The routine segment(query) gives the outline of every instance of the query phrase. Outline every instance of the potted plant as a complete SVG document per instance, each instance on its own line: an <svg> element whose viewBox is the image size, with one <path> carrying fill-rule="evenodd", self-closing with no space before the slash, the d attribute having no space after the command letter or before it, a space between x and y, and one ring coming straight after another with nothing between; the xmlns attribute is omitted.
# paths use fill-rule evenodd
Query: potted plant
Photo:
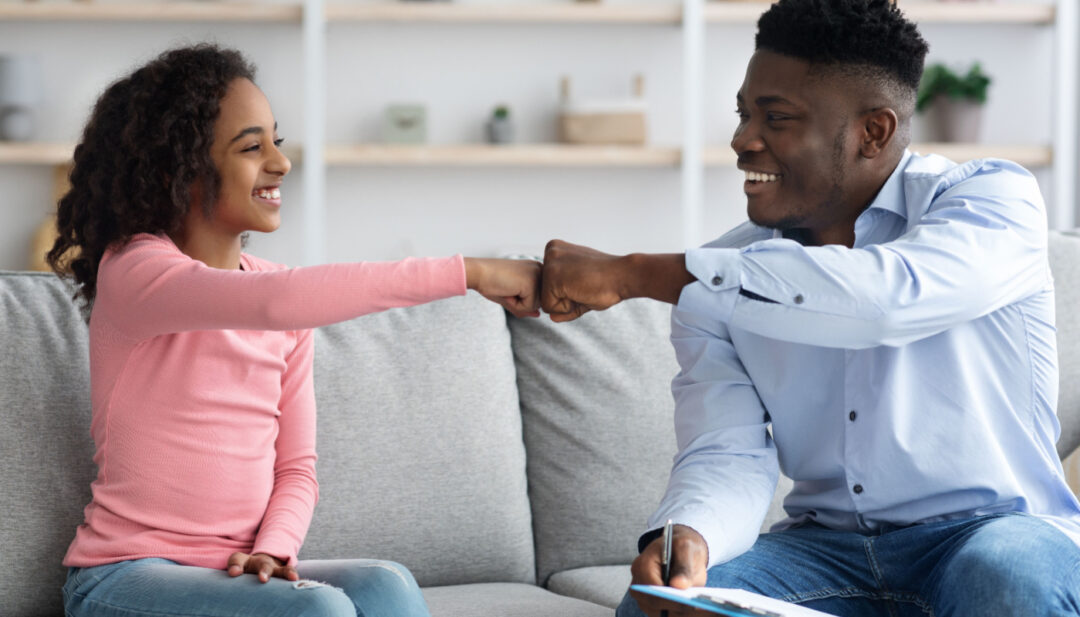
<svg viewBox="0 0 1080 617"><path fill-rule="evenodd" d="M505 105L499 105L493 110L492 115L486 125L488 141L493 144L508 144L513 142L514 138L514 127L510 115L509 107Z"/></svg>
<svg viewBox="0 0 1080 617"><path fill-rule="evenodd" d="M977 62L962 76L941 63L930 65L924 72L917 96L916 110L926 118L933 140L948 142L977 142L979 136L982 111L991 79L982 72L981 65Z"/></svg>

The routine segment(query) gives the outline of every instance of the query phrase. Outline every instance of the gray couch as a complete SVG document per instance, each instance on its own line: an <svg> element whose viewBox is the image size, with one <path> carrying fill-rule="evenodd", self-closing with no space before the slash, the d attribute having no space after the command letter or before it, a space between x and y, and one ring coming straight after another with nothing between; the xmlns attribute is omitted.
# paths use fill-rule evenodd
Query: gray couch
<svg viewBox="0 0 1080 617"><path fill-rule="evenodd" d="M639 532L663 491L674 448L669 382L677 369L667 340L669 307L649 301L632 301L568 324L507 318L501 309L474 295L412 308L395 310L319 329L316 340L315 379L319 409L319 475L322 493L301 558L377 557L407 564L423 587L434 617L517 617L582 616L610 617L626 588ZM3 504L0 508L0 544L5 572L0 578L0 616L62 616L60 589L65 572L59 562L81 518L94 474L89 419L86 331L64 285L51 275L0 272L0 455ZM1080 334L1080 238L1053 234L1051 258L1057 280L1063 436L1058 451L1070 452L1080 440L1080 345L1070 345ZM768 520L781 515L776 501Z"/></svg>

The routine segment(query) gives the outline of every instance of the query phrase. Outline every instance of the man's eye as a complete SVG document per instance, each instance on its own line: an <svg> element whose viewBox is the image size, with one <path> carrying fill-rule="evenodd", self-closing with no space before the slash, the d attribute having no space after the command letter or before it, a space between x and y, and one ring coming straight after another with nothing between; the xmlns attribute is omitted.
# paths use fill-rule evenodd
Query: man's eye
<svg viewBox="0 0 1080 617"><path fill-rule="evenodd" d="M736 113L739 117L739 118L744 120L748 118L749 117L748 113L741 109L736 109Z"/></svg>
<svg viewBox="0 0 1080 617"><path fill-rule="evenodd" d="M771 113L766 114L766 118L768 122L777 122L789 119L790 118L786 116L781 114Z"/></svg>

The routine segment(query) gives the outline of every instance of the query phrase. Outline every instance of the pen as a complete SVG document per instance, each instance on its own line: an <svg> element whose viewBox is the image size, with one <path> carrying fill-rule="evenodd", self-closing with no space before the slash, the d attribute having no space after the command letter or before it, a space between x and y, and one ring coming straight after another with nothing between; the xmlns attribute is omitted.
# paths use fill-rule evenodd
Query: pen
<svg viewBox="0 0 1080 617"><path fill-rule="evenodd" d="M662 534L663 548L662 556L663 584L666 586L670 584L670 568L672 540L672 527L673 521L669 518L664 526Z"/></svg>
<svg viewBox="0 0 1080 617"><path fill-rule="evenodd" d="M668 519L665 524L662 533L662 543L663 547L662 554L662 567L663 585L668 586L670 582L670 568L672 540L672 519ZM668 612L665 610L661 610L661 617L668 617Z"/></svg>

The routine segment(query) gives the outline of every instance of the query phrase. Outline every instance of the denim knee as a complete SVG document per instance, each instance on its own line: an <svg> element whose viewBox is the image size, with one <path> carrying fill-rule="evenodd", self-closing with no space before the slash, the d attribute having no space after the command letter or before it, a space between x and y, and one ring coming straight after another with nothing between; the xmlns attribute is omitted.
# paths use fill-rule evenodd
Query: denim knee
<svg viewBox="0 0 1080 617"><path fill-rule="evenodd" d="M981 617L1046 616L1080 615L1080 550L1062 533L1043 521L1026 515L1012 515L1000 518L981 528L948 559L942 581L940 613L946 615L977 615Z"/></svg>
<svg viewBox="0 0 1080 617"><path fill-rule="evenodd" d="M296 617L358 617L353 601L341 590L330 586L321 585L317 586L306 585L302 582L293 583L293 588L299 592L291 598L290 607L290 614Z"/></svg>

